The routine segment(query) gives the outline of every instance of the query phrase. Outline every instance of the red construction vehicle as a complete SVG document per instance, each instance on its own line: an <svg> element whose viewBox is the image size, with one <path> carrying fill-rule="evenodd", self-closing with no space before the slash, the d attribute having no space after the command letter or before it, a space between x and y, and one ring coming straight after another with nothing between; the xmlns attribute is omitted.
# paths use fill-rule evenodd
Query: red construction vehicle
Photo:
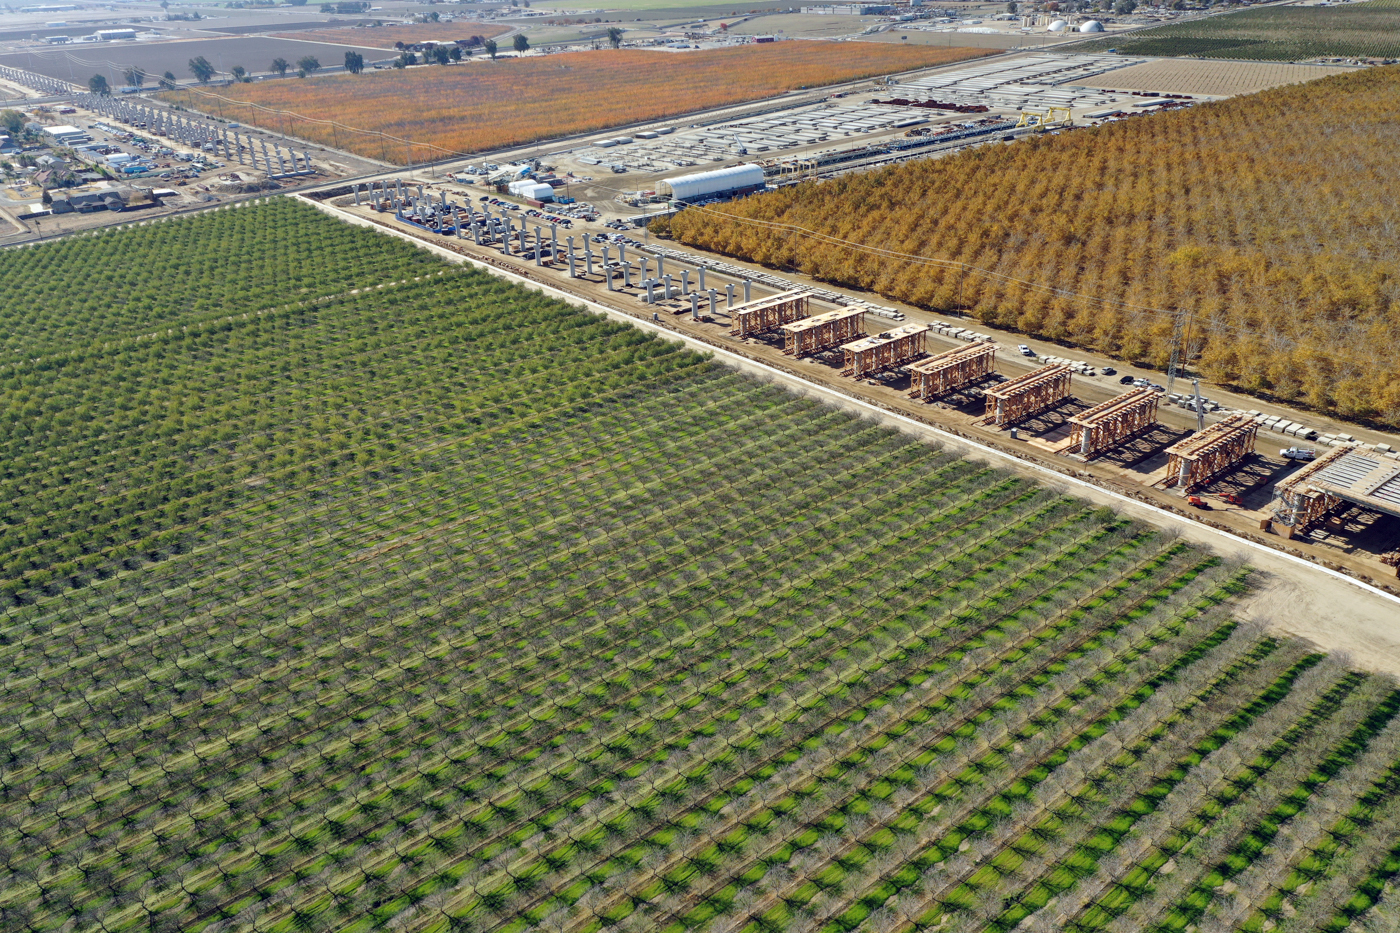
<svg viewBox="0 0 1400 933"><path fill-rule="evenodd" d="M1211 508L1208 502L1200 497L1192 495L1187 498L1187 502L1189 505L1202 510L1208 510Z"/></svg>

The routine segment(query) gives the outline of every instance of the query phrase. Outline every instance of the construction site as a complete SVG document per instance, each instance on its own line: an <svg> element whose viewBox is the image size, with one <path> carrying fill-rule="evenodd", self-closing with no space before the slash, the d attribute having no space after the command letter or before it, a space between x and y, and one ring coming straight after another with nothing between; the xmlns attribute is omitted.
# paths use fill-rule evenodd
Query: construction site
<svg viewBox="0 0 1400 933"><path fill-rule="evenodd" d="M884 307L822 285L659 244L604 242L570 233L555 224L472 201L469 187L391 180L330 190L329 199L339 208L447 245L453 250L768 363L878 401L889 408L1001 445L1133 495L1247 534L1317 549L1318 557L1342 563L1369 579L1395 578L1394 553L1400 534L1400 454L1383 442L1364 448L1338 440L1279 415L1220 404L1216 399L1175 394L1142 378L1125 388L1109 366L1028 351L1006 354L1001 339L984 331L930 319L913 309ZM1258 442L1264 431L1292 443L1315 437L1317 446L1279 454Z"/></svg>

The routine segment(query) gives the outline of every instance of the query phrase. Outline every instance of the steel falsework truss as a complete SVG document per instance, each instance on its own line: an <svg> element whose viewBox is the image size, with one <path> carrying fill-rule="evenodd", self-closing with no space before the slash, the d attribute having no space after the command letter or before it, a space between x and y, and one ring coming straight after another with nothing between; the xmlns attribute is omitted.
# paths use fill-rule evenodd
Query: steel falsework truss
<svg viewBox="0 0 1400 933"><path fill-rule="evenodd" d="M784 354L801 357L832 348L865 336L865 310L849 308L841 308L781 326L785 336Z"/></svg>
<svg viewBox="0 0 1400 933"><path fill-rule="evenodd" d="M810 312L810 293L803 290L791 290L734 307L730 312L732 324L730 334L735 337L743 338L769 332L785 324L807 318Z"/></svg>
<svg viewBox="0 0 1400 933"><path fill-rule="evenodd" d="M978 341L967 346L955 348L910 365L911 381L910 397L925 400L945 395L983 380L993 372L995 364L996 345Z"/></svg>
<svg viewBox="0 0 1400 933"><path fill-rule="evenodd" d="M1158 393L1151 388L1140 387L1088 409L1069 419L1071 430L1069 450L1089 459L1097 456L1124 440L1152 426L1156 421L1159 399Z"/></svg>
<svg viewBox="0 0 1400 933"><path fill-rule="evenodd" d="M1346 500L1312 484L1311 479L1333 464L1349 455L1356 449L1355 445L1346 445L1330 450L1275 486L1274 519L1292 530L1292 534L1303 534L1337 508L1344 504Z"/></svg>
<svg viewBox="0 0 1400 933"><path fill-rule="evenodd" d="M1168 470L1164 486L1181 486L1187 492L1192 492L1227 470L1254 450L1259 423L1252 415L1235 414L1168 448Z"/></svg>
<svg viewBox="0 0 1400 933"><path fill-rule="evenodd" d="M925 354L927 326L920 324L906 324L886 332L843 345L845 364L842 375L860 378L876 374L918 359Z"/></svg>
<svg viewBox="0 0 1400 933"><path fill-rule="evenodd" d="M998 426L1013 425L1042 412L1068 397L1072 378L1072 371L1068 365L1059 364L1046 366L1018 378L988 389L985 393L989 410L987 421Z"/></svg>

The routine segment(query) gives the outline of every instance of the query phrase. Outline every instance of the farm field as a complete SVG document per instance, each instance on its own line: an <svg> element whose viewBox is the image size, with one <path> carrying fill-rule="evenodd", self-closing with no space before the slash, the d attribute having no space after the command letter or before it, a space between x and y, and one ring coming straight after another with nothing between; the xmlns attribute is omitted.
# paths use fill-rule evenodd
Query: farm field
<svg viewBox="0 0 1400 933"><path fill-rule="evenodd" d="M122 75L127 66L139 66L150 76L146 83L150 88L167 69L184 81L193 77L187 63L195 57L204 56L225 78L234 66L241 65L254 74L271 71L271 62L279 57L293 63L308 55L316 56L324 67L341 67L346 50L366 51L343 38L339 43L320 43L262 36L230 37L121 44L95 51L84 49L73 51L60 48L36 50L0 55L1 64L84 85L93 74L103 74L115 88L126 83Z"/></svg>
<svg viewBox="0 0 1400 933"><path fill-rule="evenodd" d="M1286 62L1335 57L1400 59L1400 0L1370 0L1364 3L1345 3L1330 7L1277 5L1214 16L1188 22L1169 24L1074 46L1076 50L1101 51L1112 48L1126 55L1182 56Z"/></svg>
<svg viewBox="0 0 1400 933"><path fill-rule="evenodd" d="M281 36L329 43L350 43L360 47L394 50L396 42L410 44L431 40L448 41L479 36L484 40L509 32L512 27L500 24L454 23L428 23L404 26L389 26L340 28L323 27L318 29L301 30Z"/></svg>
<svg viewBox="0 0 1400 933"><path fill-rule="evenodd" d="M940 312L962 311L987 322L1165 370L1177 313L1190 314L1190 366L1217 383L1353 419L1400 426L1400 288L1391 272L1400 258L1391 231L1400 220L1389 111L1400 86L1400 70L1369 69L1210 104L879 170L679 214L665 228L685 244L812 274L821 279L872 291Z"/></svg>
<svg viewBox="0 0 1400 933"><path fill-rule="evenodd" d="M409 158L409 147L382 139L380 132L412 142L412 159L419 161L492 149L773 96L793 89L975 58L988 53L972 49L896 48L867 43L841 44L790 42L678 54L630 50L603 50L368 73L359 76L337 75L294 82L268 82L221 88L217 99L207 93L179 91L166 98L246 123L281 128L281 111L291 111L290 133L313 141L400 163ZM336 127L310 120L337 121Z"/></svg>
<svg viewBox="0 0 1400 933"><path fill-rule="evenodd" d="M1117 70L1095 79L1076 83L1085 86L1119 90L1135 90L1223 97L1254 93L1283 85L1301 83L1336 74L1346 74L1356 69L1343 66L1307 65L1266 62L1161 59Z"/></svg>
<svg viewBox="0 0 1400 933"><path fill-rule="evenodd" d="M1232 620L1230 603L1249 573L1102 510L712 365L678 346L279 201L84 239L104 255L80 260L52 245L0 254L7 281L35 279L58 308L30 325L6 374L5 604L0 629L0 813L5 821L0 917L5 930L820 931L951 930L1355 930L1382 913L1400 858L1400 693L1394 684ZM216 318L178 298L132 322L85 321L93 278L69 274L79 261L130 271L178 261L190 243L216 244L250 297ZM299 243L331 246L316 286L297 303L265 304L251 289ZM260 233L252 250L223 242L231 224Z"/></svg>

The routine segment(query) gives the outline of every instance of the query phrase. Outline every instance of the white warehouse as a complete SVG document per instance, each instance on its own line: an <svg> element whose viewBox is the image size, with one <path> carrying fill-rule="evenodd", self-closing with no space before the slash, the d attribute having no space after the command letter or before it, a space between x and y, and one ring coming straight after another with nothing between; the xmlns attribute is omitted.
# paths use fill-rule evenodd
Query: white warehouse
<svg viewBox="0 0 1400 933"><path fill-rule="evenodd" d="M719 197L761 189L766 182L762 166L750 163L743 163L730 167L681 176L661 183L670 187L672 199L689 201L707 197Z"/></svg>

